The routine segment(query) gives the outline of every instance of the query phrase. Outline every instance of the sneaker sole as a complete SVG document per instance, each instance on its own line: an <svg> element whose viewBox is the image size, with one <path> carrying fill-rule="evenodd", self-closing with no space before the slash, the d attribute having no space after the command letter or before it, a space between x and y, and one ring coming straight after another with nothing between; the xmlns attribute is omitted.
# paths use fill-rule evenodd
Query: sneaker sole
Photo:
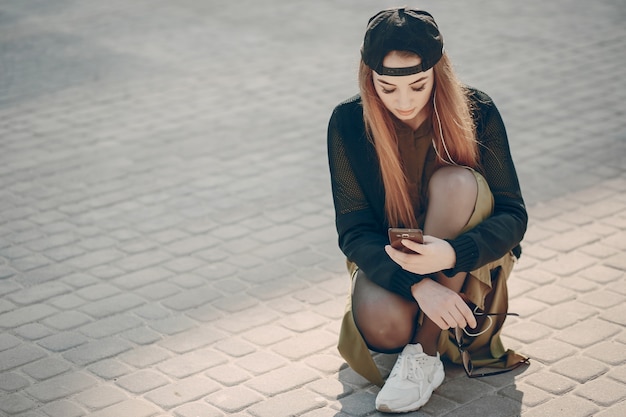
<svg viewBox="0 0 626 417"><path fill-rule="evenodd" d="M422 398L416 402L404 407L396 409L390 409L387 405L383 404L376 407L377 411L388 413L404 413L418 410L420 408L427 403L430 398L432 394L442 383L445 378L445 373L442 368L441 372L435 375L435 379L430 384L431 388L428 395L426 397Z"/></svg>

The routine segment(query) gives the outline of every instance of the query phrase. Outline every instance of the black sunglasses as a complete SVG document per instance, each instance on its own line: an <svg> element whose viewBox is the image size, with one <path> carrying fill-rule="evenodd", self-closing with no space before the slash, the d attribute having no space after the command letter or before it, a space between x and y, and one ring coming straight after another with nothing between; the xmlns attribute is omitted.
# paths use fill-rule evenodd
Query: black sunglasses
<svg viewBox="0 0 626 417"><path fill-rule="evenodd" d="M485 372L480 372L474 368L470 353L465 349L469 344L464 344L463 342L464 334L471 337L476 337L486 332L490 328L493 323L492 316L520 316L516 313L486 313L475 306L473 312L476 317L485 316L489 321L489 323L485 329L477 333L472 333L464 328L456 327L454 331L456 341L461 357L464 369L468 377L473 378L483 377L497 375L512 371L523 364L527 364L529 361L522 361L508 368Z"/></svg>

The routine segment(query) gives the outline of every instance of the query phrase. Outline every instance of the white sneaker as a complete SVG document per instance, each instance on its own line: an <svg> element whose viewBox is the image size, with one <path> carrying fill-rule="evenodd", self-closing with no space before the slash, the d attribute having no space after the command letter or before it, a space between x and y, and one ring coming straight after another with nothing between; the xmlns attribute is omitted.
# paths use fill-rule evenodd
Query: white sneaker
<svg viewBox="0 0 626 417"><path fill-rule="evenodd" d="M443 383L445 375L442 363L439 356L429 356L423 352L421 344L408 344L399 356L385 384L377 396L375 404L378 411L390 413L397 413L415 411L424 405L430 398L433 391Z"/></svg>

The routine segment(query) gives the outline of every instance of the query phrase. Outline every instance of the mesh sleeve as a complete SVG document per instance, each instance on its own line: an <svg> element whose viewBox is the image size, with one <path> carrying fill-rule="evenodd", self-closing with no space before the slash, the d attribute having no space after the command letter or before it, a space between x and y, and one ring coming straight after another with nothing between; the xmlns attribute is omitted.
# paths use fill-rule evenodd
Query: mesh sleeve
<svg viewBox="0 0 626 417"><path fill-rule="evenodd" d="M371 164L377 164L366 156L367 152L360 148L356 150L347 148L344 134L361 137L360 133L341 128L342 117L336 109L331 118L328 130L328 154L333 198L335 209L339 246L343 253L361 269L369 279L381 286L412 301L411 286L425 277L405 271L388 256L383 247L388 244L387 227L386 221L374 212L362 187L363 182L371 187L375 187L368 178L358 180L358 174L354 171L353 164L360 164L371 178L377 171ZM343 114L343 117L354 117L353 113ZM348 151L356 154L349 158Z"/></svg>
<svg viewBox="0 0 626 417"><path fill-rule="evenodd" d="M487 219L473 229L452 240L448 240L454 248L457 255L457 261L454 269L445 272L449 276L462 271L470 271L498 259L519 245L526 230L528 218L514 164L510 152L509 144L505 127L499 112L491 100L483 93L477 105L477 136L480 144L481 170L489 185L494 198L494 210L491 217Z"/></svg>

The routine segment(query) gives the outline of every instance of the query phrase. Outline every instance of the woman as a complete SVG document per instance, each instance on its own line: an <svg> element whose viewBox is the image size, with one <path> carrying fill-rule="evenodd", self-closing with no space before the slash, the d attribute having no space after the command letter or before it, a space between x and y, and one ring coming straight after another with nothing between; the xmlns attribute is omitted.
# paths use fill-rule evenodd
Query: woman
<svg viewBox="0 0 626 417"><path fill-rule="evenodd" d="M339 350L353 369L380 386L384 382L369 352L401 353L376 399L376 409L386 412L408 412L422 407L445 378L440 354L464 365L470 377L472 363L510 369L526 359L502 347L499 334L508 307L506 281L527 225L527 215L509 149L505 129L497 109L486 94L458 83L443 47L443 41L433 17L427 12L405 8L383 10L370 19L362 46L359 76L360 94L336 106L328 127L329 162L340 247L347 257L353 284L341 330ZM401 240L407 251L390 247L387 234L390 227L421 228L424 233L423 243ZM474 315L484 310L490 314Z"/></svg>

